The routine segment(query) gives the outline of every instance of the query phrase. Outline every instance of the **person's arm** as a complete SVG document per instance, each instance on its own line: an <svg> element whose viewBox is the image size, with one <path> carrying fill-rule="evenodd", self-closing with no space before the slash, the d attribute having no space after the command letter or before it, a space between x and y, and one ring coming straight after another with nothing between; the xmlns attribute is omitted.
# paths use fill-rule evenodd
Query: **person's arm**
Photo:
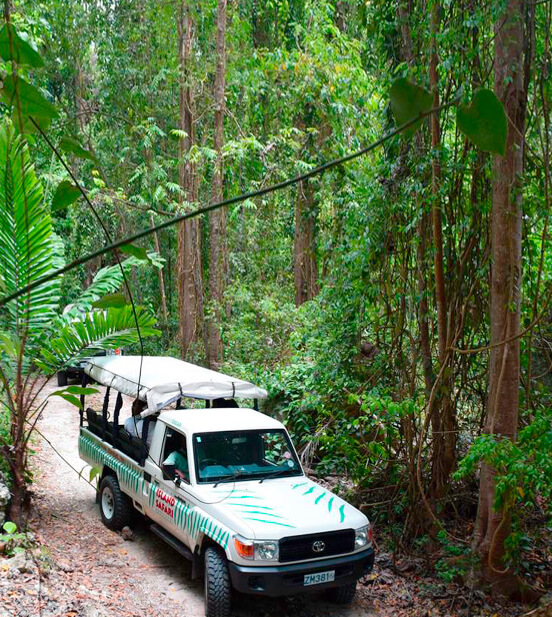
<svg viewBox="0 0 552 617"><path fill-rule="evenodd" d="M180 451L174 451L166 460L170 464L174 465L174 474L180 478L189 482L188 463L186 457L182 455Z"/></svg>
<svg viewBox="0 0 552 617"><path fill-rule="evenodd" d="M188 481L187 475L181 471L182 463L181 459L183 459L182 455L178 451L174 451L163 461L162 466L163 470L168 474L171 479L178 477Z"/></svg>

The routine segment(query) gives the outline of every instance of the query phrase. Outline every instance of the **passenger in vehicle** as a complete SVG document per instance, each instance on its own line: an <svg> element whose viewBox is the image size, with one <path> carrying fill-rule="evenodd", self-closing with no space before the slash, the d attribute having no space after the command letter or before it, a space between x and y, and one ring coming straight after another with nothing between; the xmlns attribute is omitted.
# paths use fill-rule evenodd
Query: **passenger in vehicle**
<svg viewBox="0 0 552 617"><path fill-rule="evenodd" d="M163 467L166 472L174 478L176 476L188 482L189 482L189 474L187 453L186 444L186 436L181 434L177 433L179 440L178 447L167 456L163 462Z"/></svg>
<svg viewBox="0 0 552 617"><path fill-rule="evenodd" d="M142 433L144 420L137 417L147 407L147 403L138 399L135 399L132 405L132 416L124 421L124 429L132 436L141 439L142 437ZM150 422L146 443L150 447L153 434L153 427Z"/></svg>

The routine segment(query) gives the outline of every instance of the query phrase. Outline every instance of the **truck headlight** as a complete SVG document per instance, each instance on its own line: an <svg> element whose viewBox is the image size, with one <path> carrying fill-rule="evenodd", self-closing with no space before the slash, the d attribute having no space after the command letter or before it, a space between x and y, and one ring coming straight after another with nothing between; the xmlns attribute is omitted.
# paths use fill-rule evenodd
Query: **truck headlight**
<svg viewBox="0 0 552 617"><path fill-rule="evenodd" d="M253 541L243 538L240 536L234 536L234 545L238 554L243 558L249 560L278 561L279 555L279 545L277 541Z"/></svg>
<svg viewBox="0 0 552 617"><path fill-rule="evenodd" d="M263 560L268 561L277 561L279 556L279 547L278 542L272 541L261 541L259 542L254 542L255 552L255 559Z"/></svg>
<svg viewBox="0 0 552 617"><path fill-rule="evenodd" d="M361 548L369 544L371 544L372 538L371 528L369 524L356 530L355 531L355 549Z"/></svg>

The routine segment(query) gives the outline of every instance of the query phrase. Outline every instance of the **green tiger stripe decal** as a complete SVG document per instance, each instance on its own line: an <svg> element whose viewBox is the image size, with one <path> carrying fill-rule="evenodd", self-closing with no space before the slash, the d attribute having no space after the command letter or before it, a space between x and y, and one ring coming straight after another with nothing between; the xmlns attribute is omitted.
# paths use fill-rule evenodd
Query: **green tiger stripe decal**
<svg viewBox="0 0 552 617"><path fill-rule="evenodd" d="M277 521L267 520L257 518L249 517L242 517L246 520L249 520L270 524L287 527L290 528L296 528L294 527L296 526L283 523Z"/></svg>
<svg viewBox="0 0 552 617"><path fill-rule="evenodd" d="M140 486L143 479L142 472L137 468L130 464L119 460L110 454L95 441L87 436L80 434L78 444L80 457L94 464L107 466L115 471L121 485L129 492L138 495Z"/></svg>
<svg viewBox="0 0 552 617"><path fill-rule="evenodd" d="M232 493L228 494L226 493L222 493L218 491L215 491L216 494L221 495L226 495L227 498L238 499L253 499L258 500L262 499L261 497L247 493Z"/></svg>
<svg viewBox="0 0 552 617"><path fill-rule="evenodd" d="M315 499L315 504L318 504L325 495L327 493L323 492Z"/></svg>
<svg viewBox="0 0 552 617"><path fill-rule="evenodd" d="M116 472L120 485L137 498L143 494L146 483L143 477L142 470L132 464L118 460L93 439L81 433L78 444L80 458L94 465L105 465ZM198 541L200 533L205 534L219 544L223 549L227 549L230 537L230 531L225 527L221 525L208 515L202 513L195 507L176 497L172 519L176 527L189 534L194 542ZM158 483L152 482L150 486L148 500L149 507L154 509L156 500L156 491L161 488ZM258 498L251 495L244 495L243 498Z"/></svg>
<svg viewBox="0 0 552 617"><path fill-rule="evenodd" d="M285 519L287 517L284 517L268 512L253 510L239 510L237 511L242 513L249 514L257 514L281 519Z"/></svg>
<svg viewBox="0 0 552 617"><path fill-rule="evenodd" d="M226 505L244 507L249 508L253 508L265 510L274 510L274 508L266 506L264 506L256 504L250 504L234 502L225 502Z"/></svg>

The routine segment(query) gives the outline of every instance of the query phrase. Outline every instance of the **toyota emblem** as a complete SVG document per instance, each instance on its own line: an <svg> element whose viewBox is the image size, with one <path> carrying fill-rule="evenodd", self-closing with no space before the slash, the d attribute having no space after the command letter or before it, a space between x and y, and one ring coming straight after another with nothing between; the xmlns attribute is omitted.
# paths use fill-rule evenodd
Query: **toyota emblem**
<svg viewBox="0 0 552 617"><path fill-rule="evenodd" d="M323 552L325 548L325 544L324 542L319 540L312 543L312 550L317 553L321 553Z"/></svg>

